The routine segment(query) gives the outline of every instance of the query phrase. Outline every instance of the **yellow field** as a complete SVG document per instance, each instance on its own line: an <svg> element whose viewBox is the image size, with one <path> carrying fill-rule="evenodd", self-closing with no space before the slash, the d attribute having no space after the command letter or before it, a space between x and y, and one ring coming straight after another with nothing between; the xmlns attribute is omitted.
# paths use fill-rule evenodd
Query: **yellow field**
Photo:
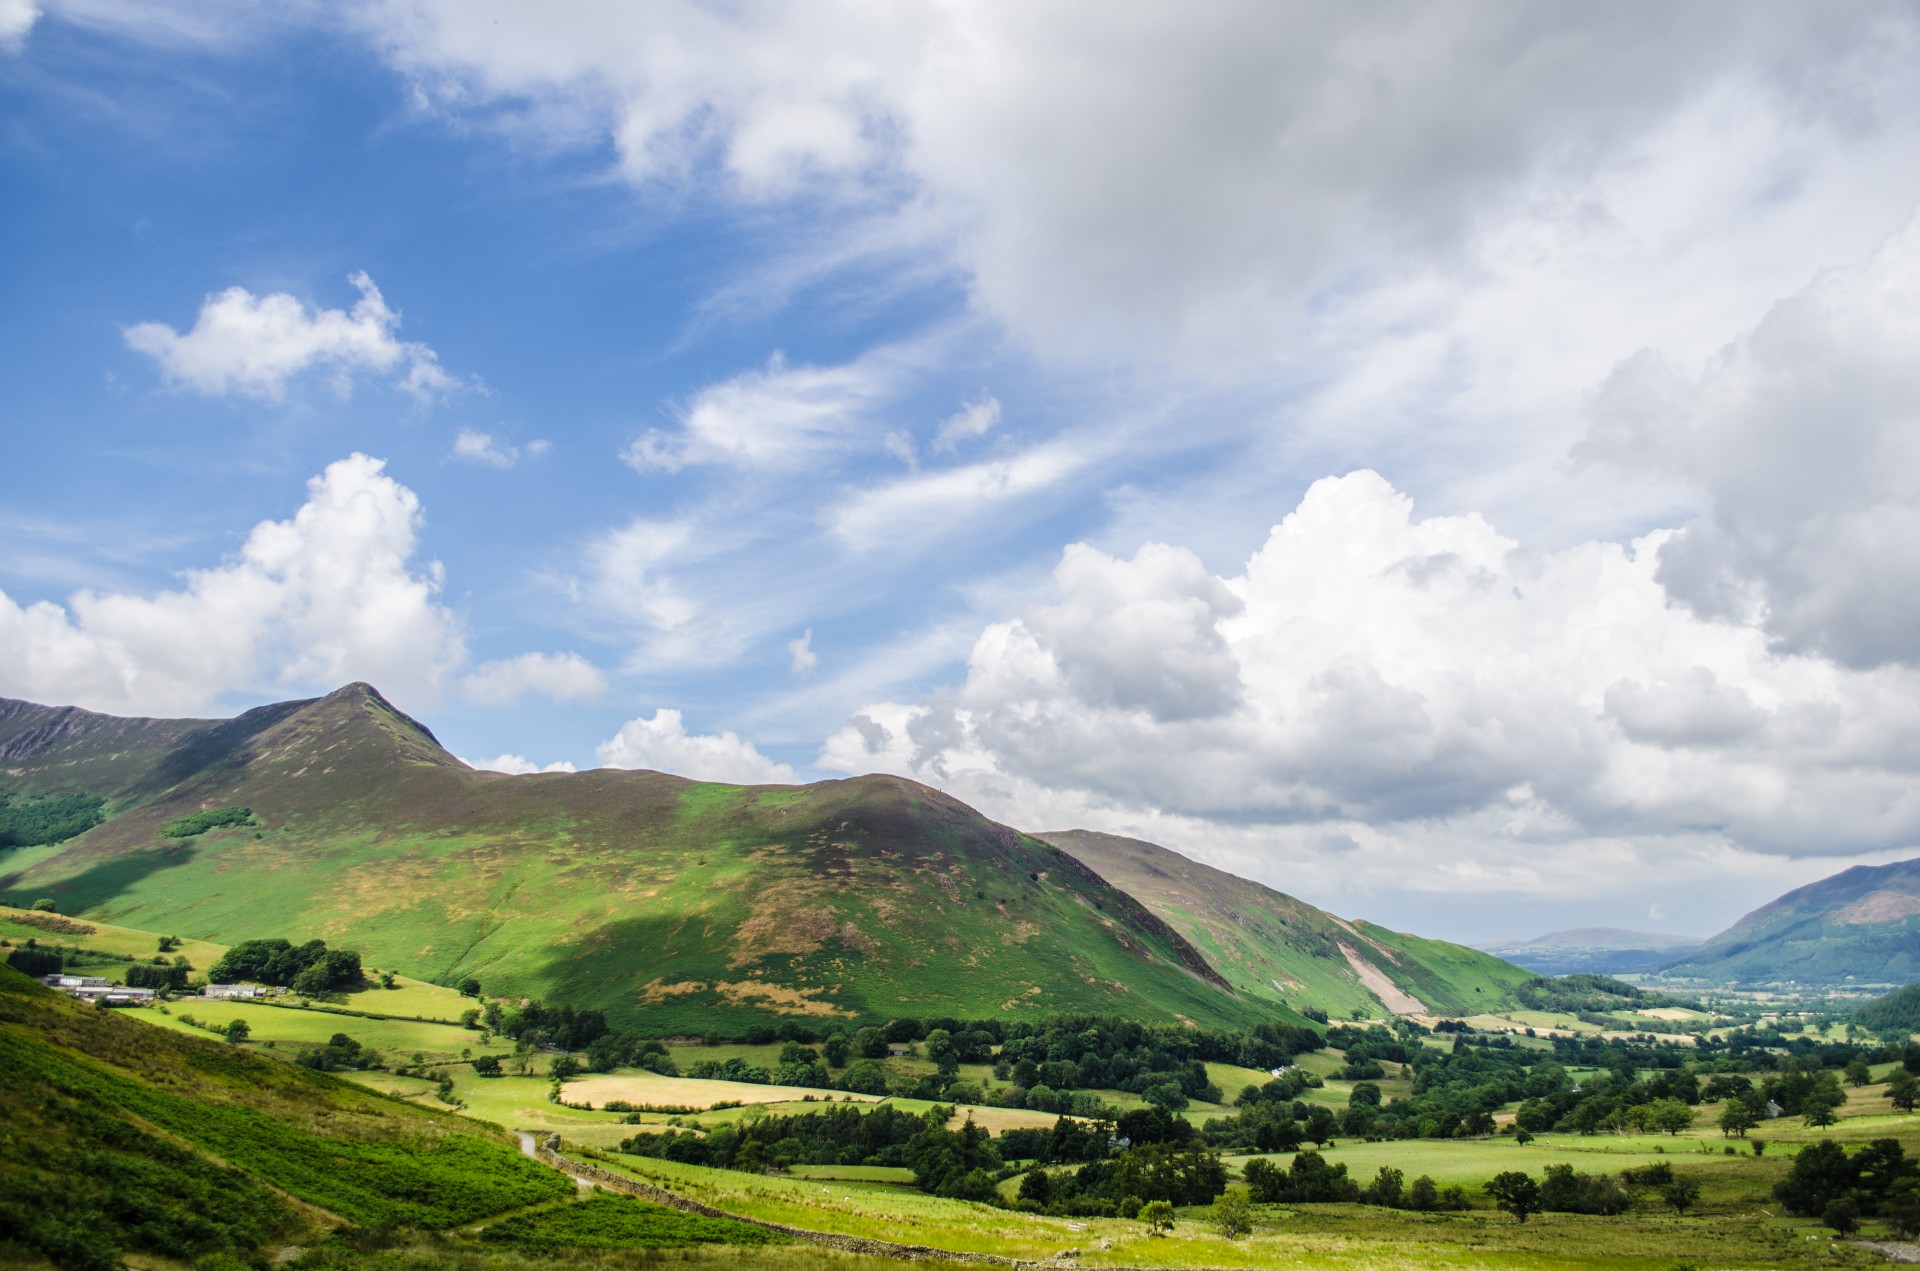
<svg viewBox="0 0 1920 1271"><path fill-rule="evenodd" d="M616 1074L597 1074L565 1083L562 1096L567 1103L586 1104L598 1108L613 1100L638 1105L668 1105L705 1110L720 1102L761 1103L798 1102L810 1095L817 1101L822 1100L879 1103L879 1097L794 1087L686 1078L670 1078L649 1072L628 1072Z"/></svg>

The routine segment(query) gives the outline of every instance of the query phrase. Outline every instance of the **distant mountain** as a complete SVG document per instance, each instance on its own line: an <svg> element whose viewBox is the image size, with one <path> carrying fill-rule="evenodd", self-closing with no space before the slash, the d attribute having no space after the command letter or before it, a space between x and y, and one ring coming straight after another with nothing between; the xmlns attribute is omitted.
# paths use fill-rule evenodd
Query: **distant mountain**
<svg viewBox="0 0 1920 1271"><path fill-rule="evenodd" d="M1477 950L1402 934L1363 922L1349 922L1295 898L1141 840L1083 830L1045 832L1036 836L1072 855L1133 897L1198 947L1234 987L1249 995L1278 996L1299 1007L1318 1007L1341 1019L1357 1009L1369 1012L1469 1014L1511 1004L1511 988L1531 978L1530 973Z"/></svg>
<svg viewBox="0 0 1920 1271"><path fill-rule="evenodd" d="M1920 858L1879 867L1855 867L1790 892L1752 912L1662 973L1672 978L1735 984L1795 983L1816 986L1902 984L1920 980Z"/></svg>
<svg viewBox="0 0 1920 1271"><path fill-rule="evenodd" d="M1266 998L1237 993L1183 936L1078 860L927 787L886 775L789 787L730 787L637 770L507 776L468 769L369 685L355 684L322 698L267 706L226 721L129 719L0 700L0 794L105 796L111 819L61 845L0 852L0 894L23 903L51 896L63 912L228 943L251 937L319 938L361 951L367 963L446 984L471 974L490 992L564 1000L656 1033L736 1032L774 1013L821 1024L916 1016L976 1017L1094 1011L1223 1027L1297 1018ZM252 821L179 838L160 833L179 817L233 806L250 809Z"/></svg>
<svg viewBox="0 0 1920 1271"><path fill-rule="evenodd" d="M1638 932L1615 928L1594 927L1547 933L1528 940L1481 946L1485 951L1543 975L1590 974L1608 975L1648 971L1675 961L1702 944L1700 937Z"/></svg>

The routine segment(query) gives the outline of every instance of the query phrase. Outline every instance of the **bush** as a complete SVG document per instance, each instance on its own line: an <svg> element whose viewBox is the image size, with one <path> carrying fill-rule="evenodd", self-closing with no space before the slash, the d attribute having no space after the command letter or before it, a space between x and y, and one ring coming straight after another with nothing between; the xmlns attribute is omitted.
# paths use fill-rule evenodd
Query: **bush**
<svg viewBox="0 0 1920 1271"><path fill-rule="evenodd" d="M159 832L162 837L181 838L198 836L213 829L228 826L242 826L254 824L250 810L244 807L230 806L216 809L204 810L168 822Z"/></svg>

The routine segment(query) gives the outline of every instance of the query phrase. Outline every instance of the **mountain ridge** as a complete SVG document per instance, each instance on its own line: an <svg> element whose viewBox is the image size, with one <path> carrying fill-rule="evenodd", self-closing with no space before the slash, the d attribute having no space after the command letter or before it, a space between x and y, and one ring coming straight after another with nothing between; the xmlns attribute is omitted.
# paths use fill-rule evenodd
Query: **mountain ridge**
<svg viewBox="0 0 1920 1271"><path fill-rule="evenodd" d="M1086 830L1046 831L1036 836L1078 858L1188 936L1241 992L1268 994L1344 1017L1356 1008L1373 1014L1379 1007L1396 1014L1470 1014L1493 1007L1530 974L1483 952L1396 932L1362 921L1345 920L1296 898L1144 840Z"/></svg>
<svg viewBox="0 0 1920 1271"><path fill-rule="evenodd" d="M295 934L360 948L373 963L444 983L478 974L492 989L597 1007L638 1026L691 1033L774 1014L853 1020L912 1013L964 1016L1105 1012L1225 1027L1296 1015L1272 1002L1239 996L1181 933L1069 855L989 819L949 796L898 777L871 775L806 786L735 787L640 770L511 776L468 769L369 685L350 685L323 697L259 708L229 721L129 720L24 704L0 711L0 744L12 747L5 788L29 794L93 786L115 791L115 816L67 843L0 856L0 889L21 897L53 896L63 911L225 940ZM160 836L169 821L196 810L248 806L256 823L180 840Z"/></svg>
<svg viewBox="0 0 1920 1271"><path fill-rule="evenodd" d="M1661 974L1675 978L1742 983L1792 982L1817 985L1876 983L1898 985L1920 980L1920 858L1876 866L1856 866L1792 890L1750 912L1690 954L1664 967Z"/></svg>

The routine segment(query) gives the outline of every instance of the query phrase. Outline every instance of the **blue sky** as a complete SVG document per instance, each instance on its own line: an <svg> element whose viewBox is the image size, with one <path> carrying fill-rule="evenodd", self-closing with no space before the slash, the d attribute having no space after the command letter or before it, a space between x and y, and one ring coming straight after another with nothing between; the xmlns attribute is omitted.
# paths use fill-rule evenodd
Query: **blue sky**
<svg viewBox="0 0 1920 1271"><path fill-rule="evenodd" d="M1436 935L1486 939L1596 923L1707 934L1778 891L1851 864L1908 857L1920 836L1920 584L1920 315L1920 89L1911 9L1867 4L1819 17L1791 5L1427 6L791 6L403 1L288 6L0 0L0 347L9 477L0 493L0 694L123 713L216 714L369 678L471 762L511 768L618 763L728 780L807 780L884 769L934 783L1026 829L1087 825L1152 838L1336 909Z"/></svg>

